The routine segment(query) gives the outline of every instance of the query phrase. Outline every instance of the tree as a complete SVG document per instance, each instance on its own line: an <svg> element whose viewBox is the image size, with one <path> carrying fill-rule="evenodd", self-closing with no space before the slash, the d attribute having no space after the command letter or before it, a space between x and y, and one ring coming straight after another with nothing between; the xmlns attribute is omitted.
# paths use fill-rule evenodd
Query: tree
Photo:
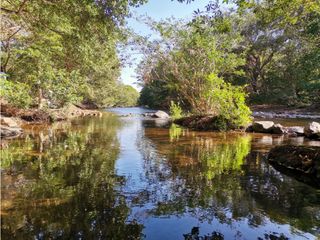
<svg viewBox="0 0 320 240"><path fill-rule="evenodd" d="M250 112L245 103L245 95L242 88L233 86L229 83L225 82L224 78L227 79L234 75L243 75L239 68L244 64L243 54L235 54L236 47L242 39L239 33L232 31L232 26L230 20L233 16L228 16L225 18L214 18L207 22L205 18L200 16L193 19L193 21L187 24L173 22L153 23L154 28L158 30L162 37L162 41L156 41L151 44L149 51L146 51L145 59L140 66L140 78L145 84L141 96L141 101L150 106L154 105L153 100L157 104L167 107L171 100L180 103L184 110L190 111L194 114L209 114L218 115L234 124L235 126L239 126L248 122Z"/></svg>
<svg viewBox="0 0 320 240"><path fill-rule="evenodd" d="M249 44L245 47L247 54L247 62L245 66L247 77L251 87L252 97L258 96L263 96L262 102L269 101L277 102L281 99L287 99L289 103L296 104L300 102L309 103L320 102L318 97L320 89L319 59L320 25L319 21L320 17L320 6L318 1L314 0L298 0L254 1L241 0L237 1L225 1L237 3L239 10L241 18L251 19L251 21L246 20L244 25L239 29Z"/></svg>
<svg viewBox="0 0 320 240"><path fill-rule="evenodd" d="M121 28L124 23L124 19L129 13L129 7L144 3L144 0L100 1L88 1L82 2L61 0L57 2L52 2L43 0L37 1L20 0L1 2L1 11L3 22L1 30L2 34L1 44L4 50L1 56L1 71L8 75L8 80L14 83L24 83L31 87L31 96L38 96L39 102L44 97L50 101L52 105L60 106L70 101L77 102L83 99L96 102L102 105L113 105L116 99L108 100L113 90L119 84L118 79L121 64L116 49L116 44L120 41L124 41L125 37Z"/></svg>

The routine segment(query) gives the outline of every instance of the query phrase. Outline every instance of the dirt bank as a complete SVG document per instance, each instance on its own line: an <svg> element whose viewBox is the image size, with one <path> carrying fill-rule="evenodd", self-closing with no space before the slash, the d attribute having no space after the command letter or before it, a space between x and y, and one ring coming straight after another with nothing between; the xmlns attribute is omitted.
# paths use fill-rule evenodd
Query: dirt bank
<svg viewBox="0 0 320 240"><path fill-rule="evenodd" d="M58 109L21 109L13 107L7 104L2 103L0 106L1 113L0 118L1 118L0 131L1 139L18 137L23 131L24 126L28 124L41 124L50 123L58 121L62 121L70 119L77 117L92 116L101 116L102 112L95 110L82 109L72 104L70 104L62 108Z"/></svg>
<svg viewBox="0 0 320 240"><path fill-rule="evenodd" d="M65 120L76 117L89 116L101 116L101 112L97 110L92 110L82 109L72 104L70 104L62 108L58 109L22 109L16 108L6 104L1 104L1 116L19 119L24 123L32 123L36 124L40 123L48 123L52 122Z"/></svg>

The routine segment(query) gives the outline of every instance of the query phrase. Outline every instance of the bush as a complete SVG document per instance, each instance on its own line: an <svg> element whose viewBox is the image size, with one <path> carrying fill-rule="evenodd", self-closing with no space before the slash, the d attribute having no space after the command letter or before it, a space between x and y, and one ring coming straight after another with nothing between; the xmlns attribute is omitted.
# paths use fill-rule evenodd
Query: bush
<svg viewBox="0 0 320 240"><path fill-rule="evenodd" d="M182 117L182 110L178 102L178 104L174 104L176 103L173 101L171 101L170 108L170 114L173 119L178 119Z"/></svg>
<svg viewBox="0 0 320 240"><path fill-rule="evenodd" d="M243 87L235 86L231 85L230 83L226 83L223 79L214 74L210 74L208 78L208 85L207 90L204 95L205 100L206 98L207 106L208 110L215 113L215 115L219 116L219 119L224 119L229 122L227 123L235 128L240 127L245 125L251 121L251 112L250 108L246 104L245 100L246 98L246 94ZM221 124L221 121L218 122Z"/></svg>
<svg viewBox="0 0 320 240"><path fill-rule="evenodd" d="M32 99L30 95L30 88L27 84L16 82L18 83L16 83L6 80L4 76L0 77L1 84L0 89L1 87L1 96L5 98L8 102L14 106L21 108L25 108L29 107L32 103Z"/></svg>

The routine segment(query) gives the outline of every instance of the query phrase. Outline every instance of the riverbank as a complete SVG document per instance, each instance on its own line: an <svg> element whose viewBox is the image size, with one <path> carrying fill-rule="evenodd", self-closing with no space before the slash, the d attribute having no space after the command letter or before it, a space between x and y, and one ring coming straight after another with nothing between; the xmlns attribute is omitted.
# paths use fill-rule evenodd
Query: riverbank
<svg viewBox="0 0 320 240"><path fill-rule="evenodd" d="M103 113L97 110L92 110L81 108L78 106L71 104L59 109L22 109L16 108L2 102L1 101L0 130L1 138L12 138L17 137L23 133L24 125L31 124L41 124L52 123L58 121L63 121L77 117L92 116L101 116Z"/></svg>
<svg viewBox="0 0 320 240"><path fill-rule="evenodd" d="M301 119L320 119L320 107L315 105L310 106L306 107L289 107L282 105L270 105L265 104L261 105L253 105L249 107L252 111L252 116L256 118L266 118L271 119L275 118L294 119L298 118Z"/></svg>

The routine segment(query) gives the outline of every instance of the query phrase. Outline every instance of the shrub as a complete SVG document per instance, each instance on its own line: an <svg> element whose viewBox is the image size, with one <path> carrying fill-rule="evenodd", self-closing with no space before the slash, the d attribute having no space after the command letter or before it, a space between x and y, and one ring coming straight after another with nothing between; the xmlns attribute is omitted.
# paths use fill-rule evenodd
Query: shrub
<svg viewBox="0 0 320 240"><path fill-rule="evenodd" d="M32 99L30 95L30 88L27 84L16 82L16 83L6 80L4 76L0 76L0 82L1 96L5 98L8 102L14 106L21 108L25 108L29 107L32 103Z"/></svg>
<svg viewBox="0 0 320 240"><path fill-rule="evenodd" d="M235 128L245 125L251 121L251 113L250 109L246 104L245 100L246 98L246 94L243 87L235 86L231 85L230 83L226 83L223 79L214 74L210 74L208 78L208 86L204 96L206 100L208 109L216 114L221 119L225 119L228 123L227 125L232 126ZM219 124L225 125L226 124L222 124L219 120Z"/></svg>
<svg viewBox="0 0 320 240"><path fill-rule="evenodd" d="M177 104L173 101L171 101L170 108L170 114L173 119L178 119L182 117L182 110L178 102L178 104Z"/></svg>

